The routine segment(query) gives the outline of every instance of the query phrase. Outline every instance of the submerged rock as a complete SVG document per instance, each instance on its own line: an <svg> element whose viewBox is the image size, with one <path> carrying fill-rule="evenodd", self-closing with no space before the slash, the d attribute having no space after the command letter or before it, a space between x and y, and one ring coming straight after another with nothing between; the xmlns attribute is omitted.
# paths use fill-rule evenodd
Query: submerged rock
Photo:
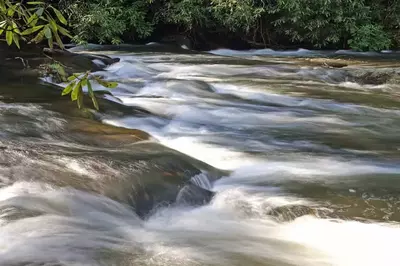
<svg viewBox="0 0 400 266"><path fill-rule="evenodd" d="M226 173L154 142L139 142L135 144L126 144L124 148L113 148L105 149L58 141L36 141L21 146L18 142L9 142L2 146L0 157L1 168L0 173L3 178L3 185L9 185L16 182L35 182L44 183L50 186L74 188L80 190L102 195L122 203L131 205L140 216L144 217L157 206L175 203L177 198L179 203L192 203L196 205L208 202L212 196L212 192L208 192L192 184L190 180L193 176L203 173L212 182Z"/></svg>
<svg viewBox="0 0 400 266"><path fill-rule="evenodd" d="M196 205L210 201L213 193L197 186L190 181L193 176L203 174L210 183L220 177L227 174L204 163L160 144L147 133L139 130L121 128L103 124L95 119L104 115L121 116L125 114L141 116L150 115L146 111L109 101L103 98L99 98L100 112L77 109L75 102L70 101L69 97L62 97L60 87L41 82L33 75L27 77L15 75L4 75L5 82L0 88L0 96L4 102L1 119L4 138L0 144L0 187L10 185L17 182L31 182L40 183L53 187L72 188L104 196L125 204L131 205L139 216L144 217L155 208L167 204L192 203ZM65 58L75 71L92 66L92 60L107 60L107 58L77 55L72 55L67 51L49 50L53 57ZM85 99L85 105L90 107L90 99Z"/></svg>
<svg viewBox="0 0 400 266"><path fill-rule="evenodd" d="M1 118L3 138L0 147L0 187L10 185L16 182L30 182L41 183L54 187L72 188L104 196L131 206L140 217L145 217L153 209L166 204L182 203L182 193L190 188L192 192L201 190L202 193L185 194L185 202L191 202L195 205L209 201L213 193L194 188L191 178L202 173L210 183L220 177L227 174L204 163L179 152L163 146L151 137L148 133L138 130L114 127L92 120L70 115L69 112L53 112L51 104L43 105L28 103L10 103L0 106L2 114Z"/></svg>

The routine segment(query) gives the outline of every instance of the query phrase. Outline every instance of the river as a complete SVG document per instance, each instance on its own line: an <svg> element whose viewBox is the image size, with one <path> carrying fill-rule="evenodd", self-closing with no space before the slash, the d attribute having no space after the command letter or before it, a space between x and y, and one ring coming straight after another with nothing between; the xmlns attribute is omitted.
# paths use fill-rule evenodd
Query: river
<svg viewBox="0 0 400 266"><path fill-rule="evenodd" d="M345 51L322 52L305 50L279 52L271 50L238 51L222 50L199 53L182 50L167 51L155 45L139 48L92 47L90 52L117 57L122 60L97 73L105 78L120 83L106 98L116 105L103 112L90 111L99 124L77 116L68 102L56 96L48 96L49 85L27 81L7 81L1 85L0 116L0 266L111 265L217 265L280 266L299 265L312 266L335 265L339 266L398 265L398 243L400 232L400 84L360 84L349 73L349 69L378 68L384 65L400 65L400 57L395 53L349 53ZM200 188L200 198L207 194L203 202L193 203L188 195L189 204L178 204L173 200L188 183ZM354 64L343 68L334 68L310 63L310 58L342 58L354 55ZM138 141L135 131L125 131L121 128L141 130L143 141ZM202 190L213 192L211 196Z"/></svg>

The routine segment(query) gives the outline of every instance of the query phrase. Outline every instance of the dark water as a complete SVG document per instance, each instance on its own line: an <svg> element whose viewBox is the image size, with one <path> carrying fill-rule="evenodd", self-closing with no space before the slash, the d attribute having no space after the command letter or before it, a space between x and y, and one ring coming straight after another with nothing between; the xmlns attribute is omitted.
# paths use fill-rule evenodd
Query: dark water
<svg viewBox="0 0 400 266"><path fill-rule="evenodd" d="M107 79L118 81L119 85L103 104L103 112L79 111L67 99L59 97L56 87L32 81L8 80L0 86L0 108L0 265L271 265L397 265L397 241L400 236L400 101L399 86L395 83L376 85L356 83L350 72L358 68L377 68L398 63L397 54L348 54L343 51L326 53L301 50L295 52L253 51L240 53L226 50L209 53L170 52L153 49L99 47L95 52L122 58L120 62L99 73ZM343 68L331 68L305 63L303 57L358 56L362 63Z"/></svg>

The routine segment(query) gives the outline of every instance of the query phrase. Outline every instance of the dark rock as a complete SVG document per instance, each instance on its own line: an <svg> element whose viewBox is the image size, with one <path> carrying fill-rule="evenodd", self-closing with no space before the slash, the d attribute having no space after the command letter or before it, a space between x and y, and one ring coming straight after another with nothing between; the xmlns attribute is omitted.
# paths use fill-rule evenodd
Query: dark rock
<svg viewBox="0 0 400 266"><path fill-rule="evenodd" d="M213 197L214 197L215 193L209 190L200 187L194 184L190 183L186 185L179 191L175 203L179 205L200 206L204 205L210 202Z"/></svg>

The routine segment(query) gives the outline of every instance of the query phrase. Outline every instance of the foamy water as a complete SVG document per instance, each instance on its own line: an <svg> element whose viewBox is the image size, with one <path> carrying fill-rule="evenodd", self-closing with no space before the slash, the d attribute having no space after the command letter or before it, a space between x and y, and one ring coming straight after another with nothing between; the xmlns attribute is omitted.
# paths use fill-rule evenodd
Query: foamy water
<svg viewBox="0 0 400 266"><path fill-rule="evenodd" d="M144 54L122 53L120 62L100 73L106 78L120 82L118 88L112 91L117 100L128 106L143 108L151 112L150 116L125 115L118 117L104 114L102 122L110 125L145 130L164 145L221 169L230 171L216 182L210 183L206 172L193 177L193 182L201 187L213 190L215 195L210 203L200 207L182 206L162 206L144 220L138 217L130 206L115 201L104 196L37 181L19 181L0 189L0 265L250 265L299 265L312 266L328 265L343 266L398 265L396 240L400 237L400 225L397 216L400 169L398 160L400 123L398 108L384 108L368 103L354 102L348 92L369 94L372 99L377 86L359 84L346 81L346 73L334 70L303 68L288 66L210 63L211 55L191 55L191 60L199 60L196 64L186 62L188 56L165 54ZM101 162L85 165L85 161L60 158L57 163L73 173L90 176L98 180L107 177L96 172ZM317 55L316 51L302 50L278 53L268 50L237 52L226 50L212 51L212 54L234 56L252 55L273 56L294 56ZM348 89L339 100L327 92Z"/></svg>

